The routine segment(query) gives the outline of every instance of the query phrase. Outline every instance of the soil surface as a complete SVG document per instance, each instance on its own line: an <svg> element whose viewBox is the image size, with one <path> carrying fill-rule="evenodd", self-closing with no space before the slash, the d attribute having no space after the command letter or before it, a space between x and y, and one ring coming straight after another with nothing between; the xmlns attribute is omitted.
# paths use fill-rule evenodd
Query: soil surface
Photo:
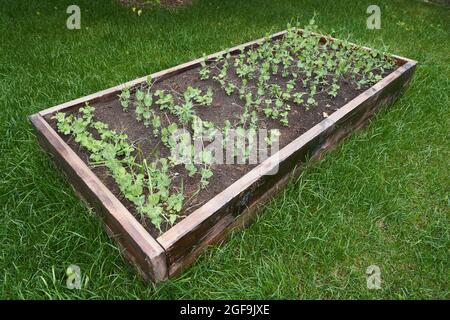
<svg viewBox="0 0 450 320"><path fill-rule="evenodd" d="M316 99L318 105L308 110L292 102L289 117L289 126L282 126L278 120L267 119L261 112L259 118L259 128L278 129L281 134L279 142L280 149L323 120L326 115L330 115L371 86L369 84L357 90L355 80L341 78L339 82L340 89L338 95L333 99L325 92L321 92L319 87ZM222 128L225 120L229 120L233 124L238 124L242 111L242 102L236 92L229 97L215 80L200 80L198 73L201 68L197 67L155 83L152 88L153 92L159 89L171 89L183 93L188 86L200 88L204 93L210 86L214 93L212 107L195 107L196 114L202 119L213 122L218 128ZM96 120L107 123L111 128L119 132L125 132L129 138L129 142L140 146L142 153L147 159L152 160L169 155L169 151L160 141L160 137L153 137L151 128L146 128L142 123L136 121L132 94L129 111L124 112L117 97L113 96L107 101L90 105L96 108L94 113ZM223 164L211 166L214 175L210 178L208 187L197 194L200 180L197 174L190 178L182 165L174 167L177 171L172 184L178 186L183 181L185 200L183 214L178 218L177 222L188 215L236 181L257 165L246 164ZM157 230L146 217L140 216L136 211L135 206L122 195L116 183L104 167L89 167L113 193L144 226L154 238L171 228L163 223L161 231ZM69 136L61 136L85 163L89 164L89 154L84 150ZM161 126L166 126L171 122L176 121L175 117L169 114L165 115L161 114ZM274 83L284 85L291 77L284 78L280 76L273 79ZM49 115L46 119L57 132L56 123ZM232 78L237 76L231 67L228 76ZM385 76L394 70L390 70Z"/></svg>

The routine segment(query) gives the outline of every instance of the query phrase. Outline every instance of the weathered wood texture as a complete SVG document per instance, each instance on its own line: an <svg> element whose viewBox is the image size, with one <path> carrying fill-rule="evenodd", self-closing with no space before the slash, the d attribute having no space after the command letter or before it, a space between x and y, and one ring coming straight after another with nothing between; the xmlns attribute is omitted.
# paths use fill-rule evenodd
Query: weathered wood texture
<svg viewBox="0 0 450 320"><path fill-rule="evenodd" d="M300 172L301 164L309 159L316 160L321 158L325 152L335 147L341 140L352 132L363 127L377 110L392 103L401 93L409 82L415 70L416 62L406 58L394 56L400 67L388 76L296 139L181 221L155 240L112 193L101 182L87 166L50 126L44 118L59 111L67 112L83 106L87 102L92 103L114 99L123 88L137 85L147 81L146 76L103 91L44 110L30 117L42 145L53 156L56 163L66 174L80 197L102 217L107 231L117 242L125 255L138 270L144 279L156 282L161 281L180 272L194 262L207 246L225 239L231 230L245 226L253 220L258 206L271 197ZM209 60L225 52L220 52L150 75L152 79L158 81L196 67L204 60ZM233 48L226 51L232 53L258 45L266 40L262 38ZM287 31L282 31L271 36L272 40L283 37ZM322 41L332 41L335 39L322 37ZM278 168L275 174L268 175L274 168Z"/></svg>

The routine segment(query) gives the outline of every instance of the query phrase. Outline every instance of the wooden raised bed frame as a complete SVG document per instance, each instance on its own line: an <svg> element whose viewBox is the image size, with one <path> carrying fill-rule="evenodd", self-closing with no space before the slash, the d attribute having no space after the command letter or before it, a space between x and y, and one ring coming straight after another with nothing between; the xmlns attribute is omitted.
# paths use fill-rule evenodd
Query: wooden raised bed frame
<svg viewBox="0 0 450 320"><path fill-rule="evenodd" d="M155 240L136 219L64 141L43 117L61 111L69 111L83 106L86 102L95 103L117 94L125 87L130 87L146 82L146 76L36 113L29 118L36 130L38 139L44 148L53 156L56 163L66 174L77 194L102 217L106 231L118 243L126 257L134 265L146 281L160 282L176 274L194 262L207 246L225 239L231 230L246 226L255 215L257 206L271 197L293 177L299 175L299 164L309 159L316 160L321 158L325 152L333 148L345 137L355 130L362 128L380 107L392 104L409 83L415 70L417 62L403 57L394 56L398 68L373 86L355 98L280 150L277 155L270 157L178 223ZM154 79L161 80L198 66L203 59L211 59L223 53L223 51L215 54L170 68L150 75ZM228 51L235 52L241 49L257 46L266 40L262 38L233 48ZM287 31L283 31L270 36L274 40L283 37ZM274 166L280 166L276 175L266 175ZM333 38L322 37L322 41L333 41Z"/></svg>

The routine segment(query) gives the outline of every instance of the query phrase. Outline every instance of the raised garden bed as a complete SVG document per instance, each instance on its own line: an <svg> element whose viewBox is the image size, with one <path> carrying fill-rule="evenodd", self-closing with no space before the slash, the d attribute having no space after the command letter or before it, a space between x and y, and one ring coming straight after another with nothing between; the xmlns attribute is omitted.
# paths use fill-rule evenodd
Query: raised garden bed
<svg viewBox="0 0 450 320"><path fill-rule="evenodd" d="M107 231L118 243L127 257L146 280L162 281L188 267L208 245L224 239L230 230L247 225L255 215L255 209L299 173L300 164L309 159L318 159L351 132L364 126L380 107L390 105L400 94L409 82L415 70L416 61L396 56L390 56L346 42L315 34L311 24L303 30L294 28L153 74L40 112L30 117L41 143L67 175L78 195L102 217ZM227 149L227 142L232 140L231 132L247 143ZM205 147L218 137L223 138L214 150ZM218 163L220 150L224 151L222 158L227 164ZM197 149L183 138L191 138Z"/></svg>

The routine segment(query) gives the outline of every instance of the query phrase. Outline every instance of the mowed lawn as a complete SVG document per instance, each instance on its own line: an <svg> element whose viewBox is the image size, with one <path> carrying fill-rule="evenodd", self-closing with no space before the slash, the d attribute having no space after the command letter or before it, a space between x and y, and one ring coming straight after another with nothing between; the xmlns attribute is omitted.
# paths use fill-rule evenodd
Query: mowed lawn
<svg viewBox="0 0 450 320"><path fill-rule="evenodd" d="M71 298L154 299L206 298L293 299L387 298L392 299L449 299L450 261L449 207L450 203L449 155L450 101L450 11L447 7L416 1L375 1L381 7L381 30L366 29L367 9L374 1L198 0L189 8L173 11L158 9L146 11L140 16L112 1L12 1L0 0L0 298L63 299ZM306 168L301 176L264 209L256 222L247 230L234 234L228 243L211 248L185 273L157 286L143 284L103 230L98 220L83 206L62 174L56 170L49 157L41 151L27 116L40 110L192 59L284 29L289 21L307 22L314 14L322 32L420 61L414 79L405 95L389 109L380 113L366 129L351 136L343 145L320 162ZM86 284L80 290L69 290L66 285L65 269L71 264L79 265ZM67 5L80 5L82 30L66 29ZM379 265L382 281L380 290L369 290L366 285L366 268L371 265Z"/></svg>

